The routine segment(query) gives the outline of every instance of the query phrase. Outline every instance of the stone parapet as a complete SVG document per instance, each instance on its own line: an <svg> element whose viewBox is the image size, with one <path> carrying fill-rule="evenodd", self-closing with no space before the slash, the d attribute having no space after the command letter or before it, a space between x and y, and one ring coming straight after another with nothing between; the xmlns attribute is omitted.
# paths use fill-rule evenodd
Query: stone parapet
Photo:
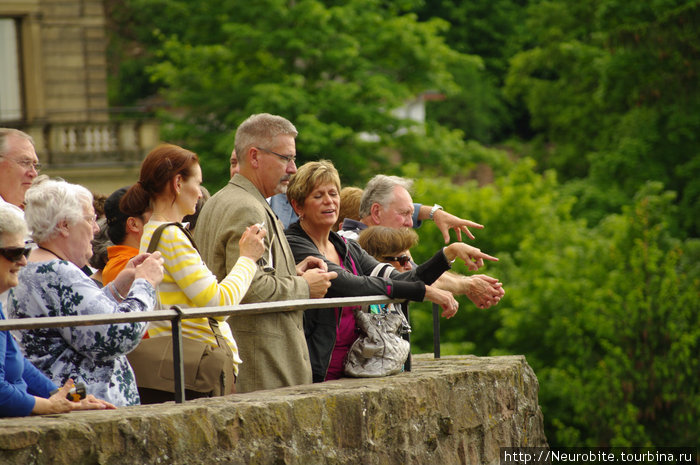
<svg viewBox="0 0 700 465"><path fill-rule="evenodd" d="M270 464L498 464L500 447L546 446L542 414L538 404L538 380L523 356L484 357L450 356L436 360L428 355L413 356L413 372L377 379L344 379L330 382L191 401L178 405L172 403L124 408L113 411L74 412L69 414L0 420L0 463L24 465L36 464L67 465L94 464Z"/></svg>

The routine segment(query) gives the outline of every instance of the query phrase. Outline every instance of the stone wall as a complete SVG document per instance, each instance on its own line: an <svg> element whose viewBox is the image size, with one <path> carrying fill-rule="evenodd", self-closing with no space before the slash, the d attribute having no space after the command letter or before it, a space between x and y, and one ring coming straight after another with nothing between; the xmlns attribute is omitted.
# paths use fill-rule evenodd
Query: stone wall
<svg viewBox="0 0 700 465"><path fill-rule="evenodd" d="M413 371L382 379L347 379L319 384L233 395L225 398L203 399L179 405L172 403L118 409L114 411L74 412L70 414L0 420L0 463L24 465L37 464L67 465L92 464L392 464L498 464L499 447L546 446L542 414L538 404L538 380L523 356L493 357L456 356L435 360L428 354L413 358Z"/></svg>

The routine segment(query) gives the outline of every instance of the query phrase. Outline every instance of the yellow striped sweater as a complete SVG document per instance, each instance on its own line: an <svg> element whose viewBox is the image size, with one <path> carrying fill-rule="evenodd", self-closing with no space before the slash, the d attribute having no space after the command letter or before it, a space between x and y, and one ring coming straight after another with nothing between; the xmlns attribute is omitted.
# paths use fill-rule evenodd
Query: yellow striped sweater
<svg viewBox="0 0 700 465"><path fill-rule="evenodd" d="M228 305L237 305L245 295L256 271L256 263L250 258L241 256L227 276L219 283L214 275L206 266L186 235L176 225L164 229L156 250L161 252L164 260L164 278L157 290L158 308L166 309L173 305L184 307L202 307ZM206 342L217 348L216 339L206 318L183 320L182 329L184 337ZM238 352L238 348L225 317L216 317L222 334L229 344L234 356L234 372L238 374L238 365L241 361ZM148 337L171 336L170 321L155 321L148 324ZM155 229L164 222L150 220L145 226L140 245L140 252L146 252Z"/></svg>

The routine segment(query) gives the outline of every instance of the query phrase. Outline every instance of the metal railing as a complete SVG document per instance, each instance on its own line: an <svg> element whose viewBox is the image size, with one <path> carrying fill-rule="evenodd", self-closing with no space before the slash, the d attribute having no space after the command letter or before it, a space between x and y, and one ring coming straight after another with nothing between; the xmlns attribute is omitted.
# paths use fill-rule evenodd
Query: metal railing
<svg viewBox="0 0 700 465"><path fill-rule="evenodd" d="M158 310L143 312L32 318L0 320L0 331L11 330L25 330L60 327L87 326L105 324L163 321L169 320L172 326L175 402L182 404L185 400L185 388L182 343L182 321L187 319L223 316L259 315L271 313L303 310L315 308L335 308L339 307L377 304L400 303L407 318L410 322L407 302L400 299L393 299L383 296L364 296L356 297L292 300L272 302L245 304L230 306L191 308L181 308L175 305L168 310ZM411 358L410 353L404 370L411 371ZM436 357L439 357L439 325L437 335L437 347ZM437 311L433 308L434 316Z"/></svg>
<svg viewBox="0 0 700 465"><path fill-rule="evenodd" d="M433 338L434 354L434 358L439 359L441 355L440 352L440 305L433 303L432 306L433 328Z"/></svg>

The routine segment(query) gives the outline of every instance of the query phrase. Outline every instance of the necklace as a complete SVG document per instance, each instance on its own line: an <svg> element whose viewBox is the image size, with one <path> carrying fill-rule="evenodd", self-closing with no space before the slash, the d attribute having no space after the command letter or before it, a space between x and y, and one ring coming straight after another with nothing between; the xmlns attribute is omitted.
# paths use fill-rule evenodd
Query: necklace
<svg viewBox="0 0 700 465"><path fill-rule="evenodd" d="M38 245L38 248L48 252L57 257L58 259L63 260L67 260L63 258L56 253L49 249Z"/></svg>
<svg viewBox="0 0 700 465"><path fill-rule="evenodd" d="M324 256L328 260L337 263L334 257L330 256L335 250L334 246L329 240L317 242L315 238L312 238L312 236L307 229L307 225L301 222L300 221L300 225L302 229L317 248L320 254Z"/></svg>

